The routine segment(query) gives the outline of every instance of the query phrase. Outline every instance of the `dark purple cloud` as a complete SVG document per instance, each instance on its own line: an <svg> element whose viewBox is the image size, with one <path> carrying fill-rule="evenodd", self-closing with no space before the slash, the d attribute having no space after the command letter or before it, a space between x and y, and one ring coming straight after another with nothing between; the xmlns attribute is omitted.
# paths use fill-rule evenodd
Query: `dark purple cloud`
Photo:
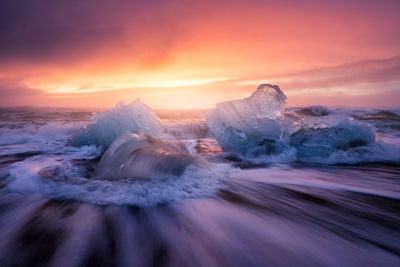
<svg viewBox="0 0 400 267"><path fill-rule="evenodd" d="M0 61L19 61L31 63L35 63L58 60L63 64L71 60L82 60L91 54L96 53L104 55L107 51L99 49L112 45L117 49L125 49L129 46L130 50L136 43L139 47L148 34L158 39L158 44L165 44L170 38L163 31L168 32L168 27L176 27L167 21L163 9L167 1L126 1L118 0L112 1L100 0L3 0L0 3ZM130 37L138 40L133 43L129 41ZM155 41L153 48L158 48ZM158 31L154 31L158 27Z"/></svg>
<svg viewBox="0 0 400 267"><path fill-rule="evenodd" d="M195 17L206 24L208 14L229 14L230 10L243 9L244 15L246 8L264 10L266 15L287 10L292 12L297 10L303 14L309 14L312 22L312 14L319 15L336 16L338 21L352 18L360 20L359 24L352 22L354 32L374 24L365 24L365 17L380 25L384 22L392 26L382 28L376 38L370 38L372 42L388 46L400 46L400 35L396 33L400 20L400 1L394 0L338 0L334 1L298 0L269 1L253 0L246 1L230 0L214 1L206 0L200 1L150 0L146 1L110 0L0 0L0 61L19 61L33 63L56 61L61 64L71 61L81 61L91 55L103 56L111 52L107 48L112 45L114 49L132 49L136 45L138 53L151 53L158 57L169 53L169 49L186 34L180 29L190 17ZM295 30L290 33L295 34L296 23L288 21ZM221 16L221 24L230 23ZM308 33L312 34L313 30L311 26Z"/></svg>

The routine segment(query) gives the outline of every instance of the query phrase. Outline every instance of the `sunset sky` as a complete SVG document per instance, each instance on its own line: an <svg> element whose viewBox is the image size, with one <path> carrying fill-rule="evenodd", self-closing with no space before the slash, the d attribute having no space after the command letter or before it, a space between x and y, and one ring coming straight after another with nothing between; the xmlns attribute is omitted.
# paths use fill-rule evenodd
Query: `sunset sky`
<svg viewBox="0 0 400 267"><path fill-rule="evenodd" d="M175 1L69 0L0 0L0 106L34 105L39 106L79 106L110 107L121 101L129 102L138 97L145 103L154 108L210 108L217 102L246 97L261 83L278 84L288 97L290 107L316 104L334 106L400 106L400 0L337 0L333 1L313 0L230 0Z"/></svg>

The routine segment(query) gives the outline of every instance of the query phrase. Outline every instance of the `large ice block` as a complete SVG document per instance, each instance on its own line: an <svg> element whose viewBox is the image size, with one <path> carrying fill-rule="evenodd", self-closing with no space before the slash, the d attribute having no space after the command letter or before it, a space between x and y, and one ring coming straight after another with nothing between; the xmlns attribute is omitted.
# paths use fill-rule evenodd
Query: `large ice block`
<svg viewBox="0 0 400 267"><path fill-rule="evenodd" d="M147 136L134 134L129 132L126 132L118 138L103 155L96 169L96 179L109 179L114 180L138 178L139 179L145 179L158 180L166 178L170 176L181 176L185 170L187 165L191 163L195 160L190 154L184 144L177 141L161 141Z"/></svg>
<svg viewBox="0 0 400 267"><path fill-rule="evenodd" d="M284 111L286 104L286 97L278 85L262 84L257 89L250 97L241 100L237 100L218 103L215 109L209 111L206 115L206 122L209 128L221 146L224 150L245 153L256 147L266 145L272 149L267 149L266 153L274 151L270 145L279 142L282 132L282 122L284 118Z"/></svg>

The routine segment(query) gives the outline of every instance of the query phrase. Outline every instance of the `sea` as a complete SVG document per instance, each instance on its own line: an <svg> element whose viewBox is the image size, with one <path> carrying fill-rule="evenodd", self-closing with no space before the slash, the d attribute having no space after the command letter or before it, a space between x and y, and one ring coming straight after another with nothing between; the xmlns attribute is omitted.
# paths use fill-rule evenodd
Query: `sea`
<svg viewBox="0 0 400 267"><path fill-rule="evenodd" d="M196 160L195 166L188 167L181 176L151 180L122 179L118 180L96 179L96 168L104 152L103 148L95 145L71 146L68 141L74 133L92 121L93 112L103 111L86 108L61 108L20 107L16 108L0 108L0 266L247 266L400 266L400 109L342 108L287 108L284 115L302 119L307 118L310 123L321 126L327 118L323 111L328 109L331 117L345 116L373 130L375 141L373 145L340 150L328 157L301 158L292 150L255 157L224 152L205 123L205 110L155 110L163 125L162 139L182 143Z"/></svg>

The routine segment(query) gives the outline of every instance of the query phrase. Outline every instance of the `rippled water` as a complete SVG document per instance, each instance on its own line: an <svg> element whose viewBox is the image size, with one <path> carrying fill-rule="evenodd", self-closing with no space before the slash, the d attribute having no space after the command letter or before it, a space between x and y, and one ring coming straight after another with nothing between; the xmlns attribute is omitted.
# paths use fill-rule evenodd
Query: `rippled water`
<svg viewBox="0 0 400 267"><path fill-rule="evenodd" d="M350 165L302 163L288 157L257 160L246 159L236 155L221 153L221 149L201 122L164 122L165 139L183 141L191 153L203 159L208 164L189 170L182 179L157 182L107 181L92 180L94 171L102 151L94 146L76 148L65 145L68 137L90 119L92 113L88 110L40 109L0 109L0 266L400 266L400 155L391 154L391 159ZM341 110L362 122L371 125L376 131L379 138L396 150L400 137L399 119L391 113L367 110Z"/></svg>

